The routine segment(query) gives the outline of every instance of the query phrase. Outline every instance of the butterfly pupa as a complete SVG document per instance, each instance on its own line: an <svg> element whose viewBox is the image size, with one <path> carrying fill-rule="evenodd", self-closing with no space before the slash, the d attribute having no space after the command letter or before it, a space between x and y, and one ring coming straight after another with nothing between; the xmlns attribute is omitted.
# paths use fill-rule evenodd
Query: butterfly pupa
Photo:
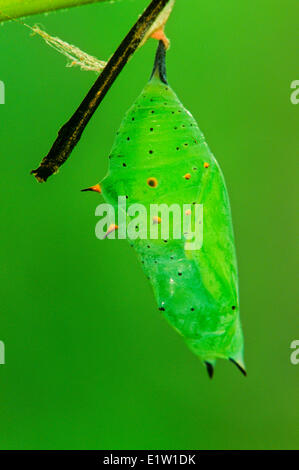
<svg viewBox="0 0 299 470"><path fill-rule="evenodd" d="M149 238L130 240L136 251L146 275L152 285L159 309L168 321L183 338L189 347L201 360L212 378L216 359L226 359L234 363L246 375L243 357L243 337L240 323L237 264L230 205L227 190L222 172L194 118L184 107L167 82L165 61L166 49L160 40L151 78L136 101L126 114L118 131L110 156L108 174L99 185L105 200L118 211L118 196L125 195L128 205L138 203L143 205L149 213L152 204L176 204L182 209L187 205L201 204L203 208L203 243L199 249L190 250L185 238L153 239ZM157 226L161 225L161 218L157 217L151 222Z"/></svg>

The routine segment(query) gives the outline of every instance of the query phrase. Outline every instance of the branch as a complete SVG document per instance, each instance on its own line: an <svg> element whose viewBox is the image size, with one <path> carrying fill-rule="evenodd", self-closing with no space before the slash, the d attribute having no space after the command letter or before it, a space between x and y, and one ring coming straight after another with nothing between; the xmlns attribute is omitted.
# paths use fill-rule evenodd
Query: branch
<svg viewBox="0 0 299 470"><path fill-rule="evenodd" d="M63 8L68 8L70 7L92 3L107 1L108 0L0 0L0 22L25 16L29 15L38 14Z"/></svg>
<svg viewBox="0 0 299 470"><path fill-rule="evenodd" d="M57 172L61 165L67 160L80 138L86 126L94 113L114 82L130 58L134 53L147 39L151 34L165 24L172 9L175 0L152 0L150 4L134 26L127 35L107 64L102 73L98 78L82 102L68 122L59 130L58 136L48 154L42 161L39 167L31 172L39 182L45 182L49 176Z"/></svg>

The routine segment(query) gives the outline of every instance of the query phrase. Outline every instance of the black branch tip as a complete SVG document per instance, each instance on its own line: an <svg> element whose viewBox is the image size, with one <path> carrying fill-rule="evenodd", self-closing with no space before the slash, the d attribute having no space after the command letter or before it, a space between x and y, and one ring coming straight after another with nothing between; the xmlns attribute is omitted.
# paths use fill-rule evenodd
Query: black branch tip
<svg viewBox="0 0 299 470"><path fill-rule="evenodd" d="M163 83L168 84L167 80L166 65L166 49L163 41L161 40L160 39L156 53L154 65L151 77L151 80L154 76L158 76Z"/></svg>
<svg viewBox="0 0 299 470"><path fill-rule="evenodd" d="M209 379L212 379L214 374L214 368L212 364L206 361L205 362L205 363L209 377L211 378Z"/></svg>

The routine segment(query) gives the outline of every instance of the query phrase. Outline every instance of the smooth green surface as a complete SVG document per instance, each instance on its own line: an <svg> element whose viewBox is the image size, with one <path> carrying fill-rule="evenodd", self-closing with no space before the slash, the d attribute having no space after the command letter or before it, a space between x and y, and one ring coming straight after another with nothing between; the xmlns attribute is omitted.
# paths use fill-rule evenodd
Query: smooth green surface
<svg viewBox="0 0 299 470"><path fill-rule="evenodd" d="M128 206L142 204L146 210L146 214L137 213L127 219L128 228L139 219L144 231L144 237L128 241L134 246L155 294L159 309L203 363L215 364L217 359L233 359L243 365L243 339L240 327L237 266L229 200L222 172L194 118L185 108L169 85L160 80L156 72L124 117L109 157L110 161L108 175L100 184L104 199L118 210L119 196L123 196ZM151 237L151 227L153 223L151 212L154 204L159 205L167 204L169 210L175 206L180 210L180 217L169 220L169 237ZM199 249L190 249L192 243L185 240L183 219L184 205L188 205L194 225L203 224L203 246ZM203 204L203 218L195 221L195 204ZM161 217L161 225L167 223L165 213ZM174 237L177 227L181 233L181 238ZM154 182L154 187L149 185L150 180ZM117 224L121 231L120 223L118 218ZM141 226L135 230L140 233Z"/></svg>
<svg viewBox="0 0 299 470"><path fill-rule="evenodd" d="M98 182L107 172L109 152L117 129L125 112L139 94L150 72L156 44L151 40L130 62L90 123L80 143L59 174L40 186L29 173L49 150L59 127L71 114L95 79L95 75L64 68L65 60L19 24L9 23L0 28L1 57L0 78L6 84L6 105L0 105L1 201L1 285L0 338L6 345L6 365L0 365L0 448L193 449L298 448L298 367L290 363L290 342L298 337L297 289L295 247L295 185L297 181L295 170L299 107L290 103L290 82L298 78L296 38L298 3L262 0L249 2L188 0L192 14L187 13L186 1L177 1L167 29L173 43L168 56L168 71L172 87L199 123L224 172L231 200L239 262L241 315L245 335L248 376L246 380L230 363L219 362L213 381L209 380L198 360L157 311L154 297L133 251L126 241L98 241L95 236L95 208L101 197L92 193L80 193L80 189ZM47 31L101 58L108 58L147 2L138 0L111 4L93 5L27 20L43 24Z"/></svg>
<svg viewBox="0 0 299 470"><path fill-rule="evenodd" d="M0 21L6 21L8 17L13 18L17 18L29 15L47 12L63 8L67 8L76 6L83 5L90 3L95 3L98 1L106 1L104 0L0 0Z"/></svg>

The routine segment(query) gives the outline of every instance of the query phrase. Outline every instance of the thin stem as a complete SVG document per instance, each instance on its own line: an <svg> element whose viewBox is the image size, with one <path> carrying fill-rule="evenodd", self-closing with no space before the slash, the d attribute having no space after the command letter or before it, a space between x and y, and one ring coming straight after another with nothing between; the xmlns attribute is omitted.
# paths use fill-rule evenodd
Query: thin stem
<svg viewBox="0 0 299 470"><path fill-rule="evenodd" d="M31 172L40 183L46 181L48 177L57 172L59 168L67 159L78 142L86 126L94 113L116 79L130 58L147 37L160 14L164 14L164 9L172 8L174 0L152 0L150 4L134 26L127 35L107 64L102 73L98 78L82 102L68 122L59 130L58 136L48 154L42 161L39 167Z"/></svg>
<svg viewBox="0 0 299 470"><path fill-rule="evenodd" d="M38 14L59 9L99 2L108 1L106 0L0 0L0 22L8 20L35 14Z"/></svg>
<svg viewBox="0 0 299 470"><path fill-rule="evenodd" d="M156 75L160 78L160 80L166 84L168 84L167 80L166 61L166 51L165 44L160 39L156 54L155 59L154 65L152 73L151 78Z"/></svg>

